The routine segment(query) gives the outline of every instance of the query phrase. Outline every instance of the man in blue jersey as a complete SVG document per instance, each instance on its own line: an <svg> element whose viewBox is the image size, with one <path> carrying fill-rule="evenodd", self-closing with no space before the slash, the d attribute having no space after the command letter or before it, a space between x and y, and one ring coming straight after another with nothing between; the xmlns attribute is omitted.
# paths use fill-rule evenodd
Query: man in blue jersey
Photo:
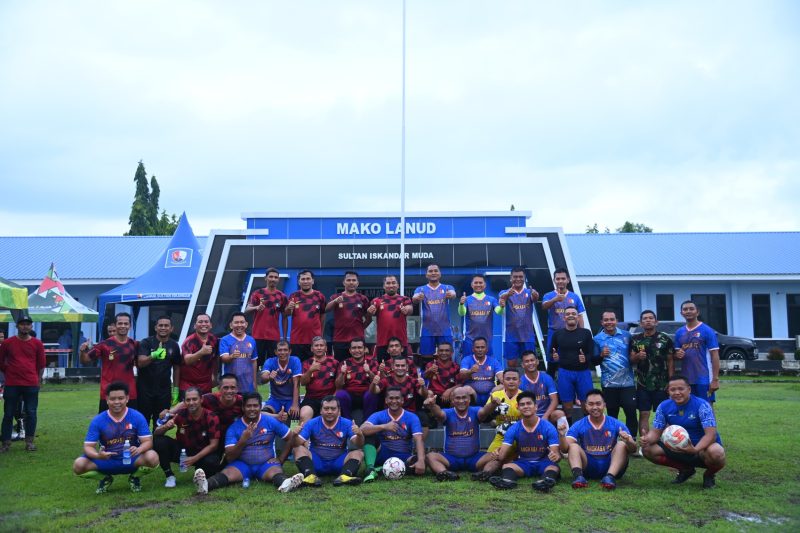
<svg viewBox="0 0 800 533"><path fill-rule="evenodd" d="M420 421L416 414L403 409L404 396L401 387L390 386L386 391L385 401L387 409L374 413L362 424L361 429L365 437L376 436L379 447L376 457L365 456L365 464L368 472L364 482L374 481L376 475L375 465L382 465L389 458L396 457L405 462L407 467L416 475L423 475L425 471L425 448Z"/></svg>
<svg viewBox="0 0 800 533"><path fill-rule="evenodd" d="M588 415L577 422L564 435L560 433L561 452L567 453L573 477L572 487L576 489L588 487L588 479L600 479L601 486L608 490L615 490L616 480L622 478L628 466L628 455L636 450L636 442L623 424L615 418L604 414L606 405L602 391L593 388L587 395L585 409Z"/></svg>
<svg viewBox="0 0 800 533"><path fill-rule="evenodd" d="M515 446L518 454L516 460L503 464L501 475L490 478L489 482L497 489L507 489L516 488L518 478L523 477L543 476L531 485L537 491L548 492L554 487L560 475L560 470L557 463L562 458L559 449L559 437L556 429L549 421L539 418L536 414L535 396L529 392L521 392L517 397L517 406L523 418L508 429L504 435L503 444L498 452L501 462L507 459Z"/></svg>
<svg viewBox="0 0 800 533"><path fill-rule="evenodd" d="M322 482L319 476L336 475L333 486L361 484L362 479L357 474L364 456L362 450L356 449L348 452L348 442L359 448L363 447L364 436L361 430L352 420L341 417L339 400L333 395L322 398L321 415L308 421L296 436L293 452L298 471L304 475L303 485L320 487Z"/></svg>
<svg viewBox="0 0 800 533"><path fill-rule="evenodd" d="M225 440L225 453L228 464L222 471L208 478L202 468L195 469L194 480L198 494L206 494L212 490L218 489L239 481L253 479L271 483L281 492L290 492L302 484L303 476L299 473L289 478L283 473L282 465L290 453L294 435L288 427L273 417L263 416L261 412L262 398L258 392L251 392L243 395L243 416L232 424L227 430ZM275 437L283 438L286 443L279 457L275 457Z"/></svg>
<svg viewBox="0 0 800 533"><path fill-rule="evenodd" d="M493 319L498 302L496 298L485 294L486 282L483 275L474 275L471 284L473 292L470 296L463 294L459 302L458 311L459 315L464 317L464 338L461 351L461 358L473 354L472 345L476 338L481 337L491 341L493 334ZM493 356L492 345L490 341L488 355Z"/></svg>
<svg viewBox="0 0 800 533"><path fill-rule="evenodd" d="M678 330L675 335L675 346L674 359L681 362L681 373L688 378L693 394L713 404L715 400L715 393L719 388L719 347L716 332L710 327L698 319L699 313L696 304L691 301L684 301L681 305L681 314L686 321L685 325Z"/></svg>
<svg viewBox="0 0 800 533"><path fill-rule="evenodd" d="M542 299L542 307L548 314L548 330L546 354L548 364L547 369L548 374L555 377L559 364L551 359L553 334L559 329L563 329L566 325L563 314L567 307L575 307L578 312L578 321L579 327L584 328L583 314L586 309L579 295L569 290L570 278L565 268L558 268L554 270L553 279L555 290L545 294Z"/></svg>
<svg viewBox="0 0 800 533"><path fill-rule="evenodd" d="M474 392L474 397L477 405L482 406L486 403L502 370L502 364L497 358L487 356L488 344L486 338L478 337L473 342L473 354L463 358L461 362L460 378L463 384L471 388Z"/></svg>
<svg viewBox="0 0 800 533"><path fill-rule="evenodd" d="M130 490L135 493L141 491L140 475L148 474L159 462L158 456L152 449L152 435L148 424L143 415L134 409L127 407L129 396L129 389L126 383L117 381L109 384L105 391L108 410L96 415L90 424L83 446L84 454L75 460L73 466L74 473L84 478L95 478L103 475L96 490L97 494L106 493L113 482L113 475L128 474ZM125 453L126 443L129 453Z"/></svg>
<svg viewBox="0 0 800 533"><path fill-rule="evenodd" d="M479 407L470 405L471 391L465 387L457 387L451 395L451 399L453 407L442 410L437 404L435 395L431 392L423 405L430 410L432 416L444 425L444 450L440 452L429 452L426 456L426 462L436 476L437 481L454 481L459 479L458 471L479 472L491 459L490 454L480 451L480 430Z"/></svg>
<svg viewBox="0 0 800 533"><path fill-rule="evenodd" d="M538 369L539 359L534 351L523 351L521 355L521 361L524 372L521 376L519 390L533 393L535 397L537 416L549 421L558 427L558 420L562 425L567 423L564 412L557 408L559 401L556 384L552 377Z"/></svg>
<svg viewBox="0 0 800 533"><path fill-rule="evenodd" d="M525 286L525 270L521 267L512 268L510 279L511 287L507 290L500 292L497 306L495 310L497 314L504 314L505 330L504 334L503 357L507 366L516 367L522 351L529 350L535 350L536 338L533 320L534 304L539 298L539 293L534 289Z"/></svg>
<svg viewBox="0 0 800 533"><path fill-rule="evenodd" d="M726 456L719 434L713 409L707 401L693 394L687 377L680 375L670 377L667 391L670 397L658 406L650 432L640 438L644 456L653 463L677 469L678 473L672 483L682 484L696 473L696 468L706 469L703 479L703 488L715 488L715 474L725 466ZM682 426L689 434L690 443L684 448L670 448L660 441L663 430L670 425Z"/></svg>
<svg viewBox="0 0 800 533"><path fill-rule="evenodd" d="M620 407L624 411L626 424L631 435L636 437L638 428L637 411L636 385L632 366L630 360L631 336L629 332L618 328L616 315L613 310L605 310L601 316L602 329L594 338L594 355L595 363L599 362L601 370L601 382L608 413L613 418L618 418Z"/></svg>
<svg viewBox="0 0 800 533"><path fill-rule="evenodd" d="M453 339L449 311L449 300L456 298L456 293L453 286L440 283L441 273L438 265L432 264L427 267L426 274L427 284L416 288L412 297L412 301L420 305L420 313L422 322L419 351L421 357L428 362L433 358L437 344L441 341L452 343ZM424 368L424 364L419 365Z"/></svg>
<svg viewBox="0 0 800 533"><path fill-rule="evenodd" d="M277 415L285 412L286 416L280 416L282 423L289 419L299 419L300 410L299 405L299 380L302 373L302 364L299 358L290 354L290 344L284 340L279 340L275 347L276 357L271 357L265 361L261 375L262 382L270 384L270 397L264 404L263 409Z"/></svg>
<svg viewBox="0 0 800 533"><path fill-rule="evenodd" d="M245 314L241 312L234 312L230 322L231 333L221 338L219 344L220 361L223 365L221 373L230 373L236 375L240 392L256 392L257 366L258 357L255 339L245 332L248 325Z"/></svg>

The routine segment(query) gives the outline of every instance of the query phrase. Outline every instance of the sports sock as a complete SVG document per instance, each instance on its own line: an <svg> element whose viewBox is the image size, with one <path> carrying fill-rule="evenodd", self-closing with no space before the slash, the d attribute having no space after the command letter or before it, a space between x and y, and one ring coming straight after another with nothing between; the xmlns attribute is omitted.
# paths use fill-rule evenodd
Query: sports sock
<svg viewBox="0 0 800 533"><path fill-rule="evenodd" d="M516 481L518 478L518 476L514 469L510 468L504 468L502 471L502 478L511 481Z"/></svg>
<svg viewBox="0 0 800 533"><path fill-rule="evenodd" d="M164 470L165 477L174 477L174 474L171 468L166 468L168 469Z"/></svg>
<svg viewBox="0 0 800 533"><path fill-rule="evenodd" d="M725 466L708 466L706 469L706 473L703 475L714 475L719 471Z"/></svg>
<svg viewBox="0 0 800 533"><path fill-rule="evenodd" d="M279 474L274 475L271 480L271 483L276 487L280 487L284 480L285 482L286 477L283 473L279 473Z"/></svg>
<svg viewBox="0 0 800 533"><path fill-rule="evenodd" d="M373 470L375 466L375 463L377 455L377 450L375 446L371 444L365 444L363 449L365 458L365 463L368 470Z"/></svg>
<svg viewBox="0 0 800 533"><path fill-rule="evenodd" d="M229 484L229 480L224 474L220 472L211 477L207 480L208 484L208 489L209 491L224 487Z"/></svg>
<svg viewBox="0 0 800 533"><path fill-rule="evenodd" d="M356 475L358 471L360 463L357 459L350 459L345 462L342 469L342 473L351 477Z"/></svg>
<svg viewBox="0 0 800 533"><path fill-rule="evenodd" d="M151 473L153 469L151 467L145 466L139 466L132 474L131 472L131 476L138 477L139 477L150 474Z"/></svg>
<svg viewBox="0 0 800 533"><path fill-rule="evenodd" d="M296 459L296 464L299 472L306 476L310 474L314 473L313 462L311 458L307 456L303 456Z"/></svg>
<svg viewBox="0 0 800 533"><path fill-rule="evenodd" d="M78 476L86 479L95 479L101 477L105 477L105 475L100 472L96 470L91 470L84 473Z"/></svg>
<svg viewBox="0 0 800 533"><path fill-rule="evenodd" d="M661 465L669 467L676 469L680 471L687 470L691 468L686 465L677 461L671 459L665 455L661 455L656 458L656 462Z"/></svg>
<svg viewBox="0 0 800 533"><path fill-rule="evenodd" d="M577 467L571 469L573 477L574 478L576 478L580 476L583 476L583 472L582 468Z"/></svg>
<svg viewBox="0 0 800 533"><path fill-rule="evenodd" d="M544 473L543 477L546 478L557 479L558 475L558 471L556 470L546 470Z"/></svg>

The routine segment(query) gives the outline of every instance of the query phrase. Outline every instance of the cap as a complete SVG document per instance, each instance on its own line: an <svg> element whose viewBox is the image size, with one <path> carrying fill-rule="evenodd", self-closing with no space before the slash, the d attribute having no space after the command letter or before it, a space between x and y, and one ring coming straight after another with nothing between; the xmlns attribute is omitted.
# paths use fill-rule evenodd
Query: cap
<svg viewBox="0 0 800 533"><path fill-rule="evenodd" d="M23 314L19 316L20 317L16 320L16 324L19 324L24 322L33 323L33 322L32 318L28 315L27 314Z"/></svg>

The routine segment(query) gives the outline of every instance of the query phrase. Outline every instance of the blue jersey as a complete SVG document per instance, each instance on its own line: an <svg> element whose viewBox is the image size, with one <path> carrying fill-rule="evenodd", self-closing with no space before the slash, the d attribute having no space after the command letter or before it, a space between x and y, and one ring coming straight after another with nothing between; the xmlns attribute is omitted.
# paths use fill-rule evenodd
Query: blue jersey
<svg viewBox="0 0 800 533"><path fill-rule="evenodd" d="M602 349L609 347L610 354L602 359L600 364L601 372L601 383L603 388L618 388L635 386L634 374L629 357L631 336L629 332L617 328L614 334L610 335L604 330L594 336L594 354L596 359L601 358Z"/></svg>
<svg viewBox="0 0 800 533"><path fill-rule="evenodd" d="M421 293L424 294L424 298L420 304L420 313L422 320L421 336L446 336L452 334L449 312L449 303L446 296L448 291L454 291L453 285L439 284L436 288L432 288L428 285L417 287L414 292L414 295Z"/></svg>
<svg viewBox="0 0 800 533"><path fill-rule="evenodd" d="M227 373L231 373L237 376L238 382L239 393L256 392L255 377L253 374L253 366L252 361L256 361L258 358L255 340L251 336L247 335L241 341L230 333L219 340L219 351L220 355L229 354L234 358L231 362L222 364L221 374Z"/></svg>
<svg viewBox="0 0 800 533"><path fill-rule="evenodd" d="M587 455L599 458L610 458L611 453L618 439L620 432L629 432L626 426L611 416L605 416L601 424L596 428L592 423L589 416L586 416L571 426L567 432L567 437L577 442Z"/></svg>
<svg viewBox="0 0 800 533"><path fill-rule="evenodd" d="M459 416L454 408L444 409L445 417L444 448L445 453L449 454L455 457L470 457L480 451L480 438L478 414L481 408L474 406L468 408L467 414L463 417Z"/></svg>
<svg viewBox="0 0 800 533"><path fill-rule="evenodd" d="M310 450L316 456L324 460L331 460L347 453L347 448L348 440L354 436L352 429L353 422L350 419L339 417L331 428L327 427L321 415L312 419L305 424L299 434L306 441L310 441Z"/></svg>
<svg viewBox="0 0 800 533"><path fill-rule="evenodd" d="M495 307L498 305L497 299L491 296L486 295L482 298L476 298L474 294L467 297L464 306L466 310L464 328L464 337L468 339L473 340L479 337L485 337L490 344L493 334L493 319Z"/></svg>
<svg viewBox="0 0 800 533"><path fill-rule="evenodd" d="M555 302L548 310L548 332L566 327L563 315L565 308L570 307L575 307L579 314L585 312L585 308L580 296L568 290L563 301ZM558 295L557 291L552 291L545 294L542 299L542 303L555 299Z"/></svg>
<svg viewBox="0 0 800 533"><path fill-rule="evenodd" d="M275 437L286 438L290 431L288 427L275 418L260 414L255 430L242 451L238 459L249 465L259 465L275 457ZM225 449L237 444L247 426L243 418L239 418L228 428L225 439Z"/></svg>
<svg viewBox="0 0 800 533"><path fill-rule="evenodd" d="M535 395L535 399L537 416L543 416L550 406L552 401L555 401L557 406L558 401L551 398L550 394L557 394L557 388L555 382L551 376L544 372L538 370L538 376L536 381L532 381L523 373L521 377L519 390L531 392Z"/></svg>
<svg viewBox="0 0 800 533"><path fill-rule="evenodd" d="M474 389L478 395L489 394L495 386L495 374L503 369L502 364L495 358L486 356L484 362L479 365L479 370L466 379L463 385L468 385ZM461 362L461 369L470 369L476 362L475 355L470 355L463 358Z"/></svg>
<svg viewBox="0 0 800 533"><path fill-rule="evenodd" d="M285 367L281 367L277 356L268 359L264 362L263 369L264 372L278 371L275 379L270 381L270 398L278 400L293 400L293 378L302 376L302 364L299 358L295 356L290 356Z"/></svg>
<svg viewBox="0 0 800 533"><path fill-rule="evenodd" d="M681 327L675 334L675 349L683 349L685 356L681 361L682 368L681 373L688 378L690 384L709 384L711 377L711 358L709 350L719 348L716 332L706 324L701 322L695 328L690 330L685 326Z"/></svg>
<svg viewBox="0 0 800 533"><path fill-rule="evenodd" d="M121 420L117 421L110 415L109 411L105 411L95 416L89 426L85 440L86 444L94 445L99 442L107 452L116 454L115 458L121 458L125 440L129 440L131 446L140 446L140 437L150 437L151 433L147 422L142 414L134 409L128 408Z"/></svg>
<svg viewBox="0 0 800 533"><path fill-rule="evenodd" d="M422 429L420 421L416 414L403 410L402 414L397 418L393 418L387 409L374 413L368 418L367 422L375 426L385 424L393 420L398 426L398 432L381 431L378 435L378 438L381 448L400 454L410 455L415 451L413 439L413 435L422 435Z"/></svg>
<svg viewBox="0 0 800 533"><path fill-rule="evenodd" d="M508 429L503 438L503 443L510 446L516 443L518 452L518 459L526 461L539 461L548 458L549 451L549 447L560 443L556 428L548 421L540 418L535 428L530 432L523 424L523 420L519 420Z"/></svg>
<svg viewBox="0 0 800 533"><path fill-rule="evenodd" d="M683 405L679 405L669 398L658 406L653 422L653 428L662 430L671 425L679 425L688 431L693 446L697 444L705 434L704 428L711 427L717 428L715 416L712 408L708 402L691 394L689 401ZM717 432L716 442L721 443L721 436Z"/></svg>
<svg viewBox="0 0 800 533"><path fill-rule="evenodd" d="M510 297L506 300L506 304L504 310L504 342L535 342L535 335L533 321L533 306L531 289L525 287L520 293L513 289L502 291L499 296L502 297L506 293L511 292Z"/></svg>

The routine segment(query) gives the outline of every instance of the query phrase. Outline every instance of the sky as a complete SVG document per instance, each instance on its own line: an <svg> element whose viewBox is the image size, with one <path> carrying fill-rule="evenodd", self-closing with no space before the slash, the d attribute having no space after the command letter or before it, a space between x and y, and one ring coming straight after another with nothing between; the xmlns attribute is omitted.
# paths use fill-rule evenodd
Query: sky
<svg viewBox="0 0 800 533"><path fill-rule="evenodd" d="M161 185L161 207L172 213L186 212L197 235L216 229L243 229L243 212L388 212L401 208L403 56L402 1L172 1L168 2L8 0L0 3L0 235L119 235L126 232L139 160ZM631 2L447 1L407 0L405 150L406 211L531 210L528 226L563 227L566 232L581 233L592 224L613 230L629 219L660 232L713 231L800 231L800 3L791 0Z"/></svg>

